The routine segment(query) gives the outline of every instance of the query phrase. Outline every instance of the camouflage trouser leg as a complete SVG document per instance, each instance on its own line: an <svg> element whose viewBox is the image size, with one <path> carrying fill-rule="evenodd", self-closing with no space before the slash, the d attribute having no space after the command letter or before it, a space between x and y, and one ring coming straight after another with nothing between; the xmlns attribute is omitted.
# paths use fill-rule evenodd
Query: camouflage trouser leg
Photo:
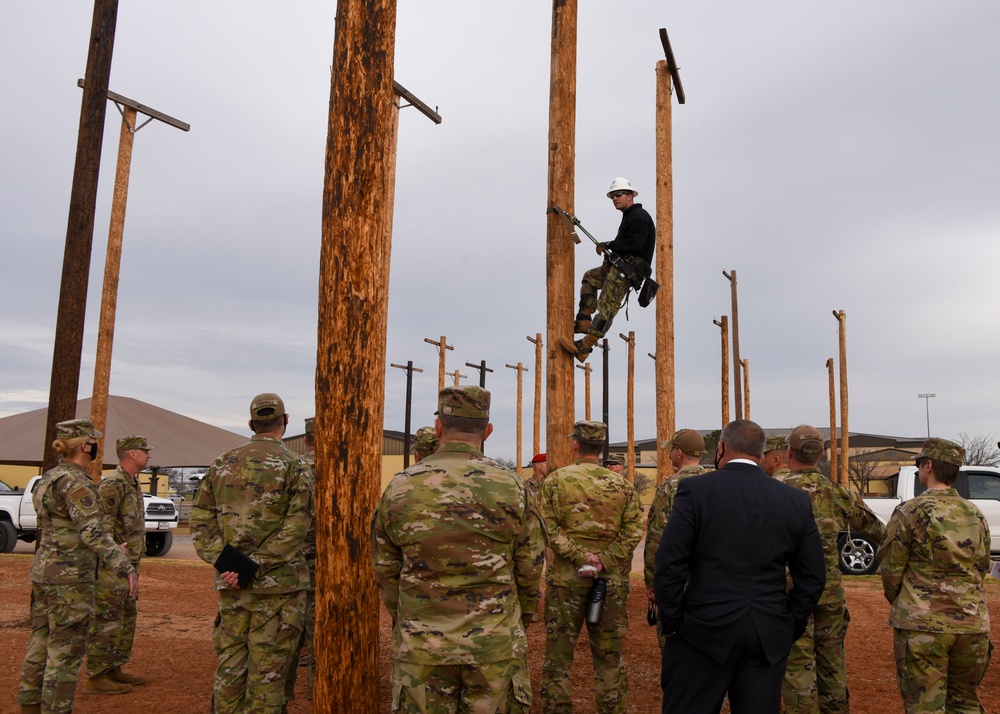
<svg viewBox="0 0 1000 714"><path fill-rule="evenodd" d="M219 594L219 607L213 634L213 643L219 658L214 684L215 714L279 714L285 702L284 687L291 655L297 646L302 632L305 606L305 592L259 595L223 589Z"/></svg>
<svg viewBox="0 0 1000 714"><path fill-rule="evenodd" d="M966 634L937 634L917 631L894 629L894 642L898 685L907 714L923 714L929 712L945 712L959 714L986 712L979 700L977 689L988 667L992 648L988 633Z"/></svg>
<svg viewBox="0 0 1000 714"><path fill-rule="evenodd" d="M64 714L72 711L75 691L81 665L86 649L86 641L93 603L93 582L55 585L32 584L31 632L22 669L17 701L23 705L41 704L42 711L54 714Z"/></svg>
<svg viewBox="0 0 1000 714"><path fill-rule="evenodd" d="M392 711L396 714L528 714L531 704L530 675L525 659L516 659L472 665L433 665L393 661L393 678Z"/></svg>
<svg viewBox="0 0 1000 714"><path fill-rule="evenodd" d="M584 275L583 284L600 290L596 305L597 313L606 321L602 327L593 326L587 333L600 339L606 334L619 310L629 288L628 280L608 264L601 265L601 267L589 270Z"/></svg>
<svg viewBox="0 0 1000 714"><path fill-rule="evenodd" d="M545 600L546 632L546 651L542 674L541 695L543 713L572 712L572 698L570 674L576 642L584 622L589 588L575 588L551 586L547 590ZM627 609L628 585L614 586L609 583L600 625L587 626L594 666L595 693L598 712L626 712L628 699L628 681L622 653L624 639L628 631Z"/></svg>
<svg viewBox="0 0 1000 714"><path fill-rule="evenodd" d="M813 614L815 638L816 682L818 693L819 711L825 714L849 714L849 691L847 686L845 640L850 618L845 601L818 605Z"/></svg>
<svg viewBox="0 0 1000 714"><path fill-rule="evenodd" d="M787 714L815 714L819 713L815 656L814 617L809 615L805 632L793 645L789 654L782 686L782 696Z"/></svg>
<svg viewBox="0 0 1000 714"><path fill-rule="evenodd" d="M87 673L91 678L95 678L127 663L131 653L134 637L136 618L136 602L129 595L128 580L105 568L100 570L96 582L94 616L91 621L87 647Z"/></svg>
<svg viewBox="0 0 1000 714"><path fill-rule="evenodd" d="M308 682L307 695L311 700L311 695L315 671L315 656L313 648L313 639L315 619L315 590L308 590L306 597L306 607L303 634L289 664L285 687L285 695L286 701L292 701L295 697L295 689L300 661L305 660L308 666ZM304 650L308 653L302 654Z"/></svg>

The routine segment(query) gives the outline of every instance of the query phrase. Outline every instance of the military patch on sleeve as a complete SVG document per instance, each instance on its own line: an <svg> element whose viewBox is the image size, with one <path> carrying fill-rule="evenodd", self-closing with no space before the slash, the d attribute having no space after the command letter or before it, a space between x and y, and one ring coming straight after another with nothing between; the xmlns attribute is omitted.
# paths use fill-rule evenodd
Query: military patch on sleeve
<svg viewBox="0 0 1000 714"><path fill-rule="evenodd" d="M80 484L72 489L68 495L68 499L78 508L83 515L90 515L98 511L99 505L99 501L96 499L92 489L84 484Z"/></svg>

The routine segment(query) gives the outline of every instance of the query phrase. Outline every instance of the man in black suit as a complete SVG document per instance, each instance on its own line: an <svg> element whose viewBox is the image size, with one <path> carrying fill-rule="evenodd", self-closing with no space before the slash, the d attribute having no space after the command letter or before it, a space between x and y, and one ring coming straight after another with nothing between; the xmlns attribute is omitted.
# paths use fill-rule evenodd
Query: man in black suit
<svg viewBox="0 0 1000 714"><path fill-rule="evenodd" d="M717 450L716 471L686 479L679 486L672 512L657 552L654 588L666 641L662 659L663 714L718 713L728 691L732 714L777 714L780 709L781 684L790 647L800 636L825 586L825 565L821 542L807 495L767 476L759 466L766 438L762 429L752 421L736 420L724 427ZM795 585L787 592L786 564Z"/></svg>

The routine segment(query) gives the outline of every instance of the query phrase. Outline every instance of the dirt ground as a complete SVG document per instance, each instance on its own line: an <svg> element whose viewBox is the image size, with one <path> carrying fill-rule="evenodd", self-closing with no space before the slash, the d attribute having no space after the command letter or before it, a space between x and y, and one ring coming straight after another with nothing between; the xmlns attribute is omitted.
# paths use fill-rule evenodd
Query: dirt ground
<svg viewBox="0 0 1000 714"><path fill-rule="evenodd" d="M143 560L136 644L129 670L149 677L149 683L119 697L83 696L81 678L74 711L84 714L103 714L110 705L115 710L209 712L215 657L211 642L211 630L217 599L212 587L212 570L194 557L189 538L179 535L171 552L163 557ZM852 620L847 638L849 682L853 711L864 713L902 712L894 677L891 631L887 624L888 609L877 577L848 578L847 594ZM16 553L0 557L0 712L17 712L15 698L21 662L29 632L27 617L30 588L27 578L31 547L20 544ZM630 712L659 712L659 661L654 632L645 622L646 607L641 582L634 580L630 606L630 633L625 648L630 680ZM580 640L572 673L576 712L595 713L589 647L585 635ZM380 712L389 712L388 617L383 613L380 641ZM537 621L529 628L530 656L533 690L538 692L544 645L544 627ZM988 712L1000 712L1000 664L994 662L980 690ZM995 643L1000 643L1000 581L990 581L988 594ZM299 698L288 706L291 714L305 714L311 710L300 678Z"/></svg>

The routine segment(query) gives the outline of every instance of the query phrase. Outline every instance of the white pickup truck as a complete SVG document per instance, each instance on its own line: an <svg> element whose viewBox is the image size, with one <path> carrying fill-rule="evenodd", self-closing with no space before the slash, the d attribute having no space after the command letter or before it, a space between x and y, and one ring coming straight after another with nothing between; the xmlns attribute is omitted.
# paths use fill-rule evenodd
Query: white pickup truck
<svg viewBox="0 0 1000 714"><path fill-rule="evenodd" d="M990 528L992 559L1000 559L1000 468L980 466L962 466L955 487L959 494L976 505L986 518ZM846 533L839 538L841 572L848 574L869 574L877 571L876 553L879 545L859 534L851 534L850 539ZM915 466L907 466L901 468L896 480L896 495L887 497L869 497L862 499L883 523L887 523L895 507L926 490L920 485Z"/></svg>
<svg viewBox="0 0 1000 714"><path fill-rule="evenodd" d="M0 553L8 553L13 551L17 541L34 542L37 525L37 518L32 499L32 495L41 477L37 476L30 480L24 491L16 491L0 481ZM179 514L174 504L170 500L143 494L145 517L146 545L145 554L149 556L160 556L168 552L172 544L173 537L172 530L178 528Z"/></svg>

